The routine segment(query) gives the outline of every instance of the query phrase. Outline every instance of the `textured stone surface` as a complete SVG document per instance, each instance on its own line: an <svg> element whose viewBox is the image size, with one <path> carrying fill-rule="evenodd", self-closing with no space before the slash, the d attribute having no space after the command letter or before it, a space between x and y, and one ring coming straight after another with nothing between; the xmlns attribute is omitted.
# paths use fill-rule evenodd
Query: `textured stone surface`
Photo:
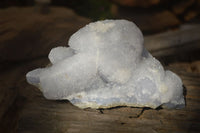
<svg viewBox="0 0 200 133"><path fill-rule="evenodd" d="M143 46L143 36L141 32L134 23L124 20L106 20L89 24L72 35L69 41L69 48L65 47L59 47L52 49L49 55L49 58L52 65L46 68L40 68L32 71L27 74L27 79L29 83L39 87L47 99L68 99L75 105L82 108L92 107L93 108L106 108L116 106L125 106L148 107L155 108L162 105L168 108L183 108L185 103L184 101L182 83L181 79L175 74L170 71L164 71L162 66Z"/></svg>

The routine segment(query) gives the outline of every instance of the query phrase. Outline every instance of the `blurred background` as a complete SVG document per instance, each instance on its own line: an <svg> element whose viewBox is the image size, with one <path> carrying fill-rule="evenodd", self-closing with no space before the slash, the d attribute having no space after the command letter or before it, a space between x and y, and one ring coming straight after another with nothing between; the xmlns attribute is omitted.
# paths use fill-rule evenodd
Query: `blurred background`
<svg viewBox="0 0 200 133"><path fill-rule="evenodd" d="M27 72L36 68L46 66L49 62L47 57L49 52L53 47L60 46L68 46L67 43L70 36L80 28L93 21L108 19L126 19L132 21L140 28L144 35L146 48L157 58L158 58L165 67L181 75L196 75L186 79L190 79L196 82L197 89L188 92L190 97L193 101L190 103L195 105L196 109L190 108L187 110L193 110L196 114L182 120L183 122L191 120L200 121L199 117L195 116L199 113L199 96L200 58L200 0L0 0L0 87L0 132L4 133L9 132L24 132L35 129L31 125L37 124L36 120L34 121L32 114L26 114L29 110L31 106L36 108L40 106L41 101L45 101L40 91L26 83L25 75ZM54 131L49 120L56 119L56 115L55 118L36 119L42 121L48 125L50 123L49 128ZM193 130L193 127L180 125L173 128L178 130L181 126L185 130ZM42 112L35 112L35 118L40 116ZM194 130L200 131L198 122ZM58 108L56 103L51 103ZM197 100L196 102L193 97L194 95ZM91 128L87 126L83 128ZM43 132L47 131L43 128ZM185 80L186 87L187 89L187 84ZM67 106L64 103L63 107ZM185 114L189 113L186 110ZM172 127L170 124L168 128ZM68 106L73 106L69 104Z"/></svg>
<svg viewBox="0 0 200 133"><path fill-rule="evenodd" d="M53 6L70 9L74 11L78 15L88 18L92 21L107 19L117 19L121 18L130 20L135 22L142 30L145 34L158 32L164 30L171 28L175 28L181 24L188 22L199 22L200 2L199 0L0 0L0 8L4 9L13 6L21 8L26 7L35 7L35 12L39 11L40 13L45 14L49 14L52 12L49 7Z"/></svg>

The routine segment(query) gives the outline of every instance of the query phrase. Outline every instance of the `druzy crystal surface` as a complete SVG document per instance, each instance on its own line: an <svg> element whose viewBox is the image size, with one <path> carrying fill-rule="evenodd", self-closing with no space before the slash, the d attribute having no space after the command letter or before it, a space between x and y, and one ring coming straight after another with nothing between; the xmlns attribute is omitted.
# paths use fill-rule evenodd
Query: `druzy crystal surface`
<svg viewBox="0 0 200 133"><path fill-rule="evenodd" d="M143 35L137 26L132 22L125 20L104 20L91 23L82 28L72 35L68 43L69 47L57 47L52 49L49 54L49 59L52 65L45 68L39 68L29 72L26 76L28 82L40 88L46 98L58 100L67 99L73 104L81 108L85 108L89 107L94 108L107 108L115 106L123 106L146 107L156 108L160 106L167 108L182 108L185 104L183 93L182 81L176 74L170 71L165 71L159 61L154 58L144 47L143 42Z"/></svg>

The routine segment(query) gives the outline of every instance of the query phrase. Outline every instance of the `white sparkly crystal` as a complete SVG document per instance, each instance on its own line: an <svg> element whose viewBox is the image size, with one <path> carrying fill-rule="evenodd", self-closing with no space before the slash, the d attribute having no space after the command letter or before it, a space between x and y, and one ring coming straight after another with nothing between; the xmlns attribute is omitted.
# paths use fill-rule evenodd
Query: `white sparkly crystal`
<svg viewBox="0 0 200 133"><path fill-rule="evenodd" d="M124 20L107 20L91 23L82 28L74 34L71 37L69 41L69 47L61 47L53 48L48 56L52 64L52 65L45 68L40 68L27 73L26 78L29 83L40 88L44 95L48 99L67 99L75 105L81 108L85 108L89 107L94 108L107 108L115 106L124 106L147 107L156 108L160 106L168 108L181 108L185 106L182 83L181 79L175 74L170 71L165 71L159 61L154 58L143 46L143 36L140 30L134 23Z"/></svg>

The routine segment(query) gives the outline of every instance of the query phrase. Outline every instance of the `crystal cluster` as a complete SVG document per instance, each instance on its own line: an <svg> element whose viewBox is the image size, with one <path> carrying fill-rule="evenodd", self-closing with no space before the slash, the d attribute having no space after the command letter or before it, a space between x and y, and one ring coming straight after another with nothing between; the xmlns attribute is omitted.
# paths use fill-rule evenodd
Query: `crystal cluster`
<svg viewBox="0 0 200 133"><path fill-rule="evenodd" d="M147 107L156 108L160 106L167 108L181 108L185 106L182 83L181 79L177 75L170 71L165 71L159 61L154 58L144 47L143 42L143 35L137 26L132 22L125 20L104 20L91 23L82 28L72 35L68 43L69 47L57 47L52 49L49 54L49 59L52 65L45 68L39 68L27 73L26 78L29 83L40 88L46 98L58 100L67 99L73 104L81 108L85 108L89 107L94 108L107 108L115 106L124 106Z"/></svg>

